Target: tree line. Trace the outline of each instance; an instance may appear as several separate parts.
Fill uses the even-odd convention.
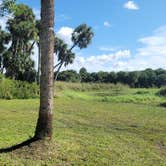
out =
[[[57,80],[61,81],[74,82],[82,82],[101,83],[115,83],[113,84],[119,83],[126,84],[132,87],[139,88],[137,87],[143,88],[158,87],[165,86],[166,84],[166,70],[162,69],[159,69],[153,70],[149,68],[141,71],[135,71],[127,72],[123,71],[115,72],[106,72],[102,71],[89,73],[90,72],[87,72],[86,68],[82,67],[78,72],[74,70],[68,70],[60,72]]]

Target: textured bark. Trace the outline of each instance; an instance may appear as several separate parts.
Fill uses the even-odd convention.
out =
[[[54,32],[53,28],[54,24],[54,0],[41,0],[41,29],[40,36],[41,56],[41,68],[40,89],[40,105],[39,116],[36,128],[35,137],[38,138],[42,139],[47,137],[51,138],[52,134],[52,123],[53,107],[54,81],[53,67],[54,57]]]

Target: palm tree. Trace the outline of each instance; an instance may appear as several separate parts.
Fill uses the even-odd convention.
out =
[[[54,32],[53,28],[54,24],[54,0],[41,0],[41,27],[40,36],[41,56],[41,68],[40,89],[40,104],[39,117],[37,123],[35,134],[35,137],[41,139],[48,137],[51,138],[52,134],[52,125],[53,105],[53,97],[54,91],[53,93],[54,85],[53,81],[54,76],[53,72],[54,52]]]
[[[70,49],[67,49],[67,45],[61,40],[57,38],[55,38],[55,44],[59,45],[57,46],[55,46],[55,51],[56,53],[59,52],[58,57],[58,61],[60,61],[56,66],[55,64],[54,69],[57,68],[55,76],[55,80],[57,80],[58,75],[63,64],[68,65],[68,64],[73,62],[75,56],[76,55],[72,53],[72,50],[77,46],[81,49],[86,48],[91,42],[94,35],[94,34],[91,27],[89,27],[85,24],[81,24],[73,31],[71,41],[72,39],[73,44]]]

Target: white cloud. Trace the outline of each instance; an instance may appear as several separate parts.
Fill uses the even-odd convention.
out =
[[[89,72],[100,71],[100,70],[107,71],[113,71],[111,70],[118,71],[122,70],[125,71],[142,70],[148,68],[156,69],[159,68],[165,68],[166,70],[166,25],[155,30],[152,35],[143,37],[143,38],[138,39],[138,42],[143,45],[137,49],[135,54],[131,56],[131,51],[129,50],[123,50],[115,51],[112,53],[97,55],[87,57],[83,57],[82,55],[79,56],[77,55],[73,65],[68,66],[68,69],[74,69],[78,71],[81,67],[86,67]],[[100,49],[103,50],[109,50],[109,48],[104,47]],[[112,52],[111,48],[110,51]]]
[[[111,26],[111,24],[107,21],[105,21],[104,24],[104,26],[110,28]]]
[[[142,38],[141,37],[138,41],[144,45],[144,47],[138,49],[137,52],[138,50],[138,55],[149,56],[156,56],[160,57],[162,56],[166,57],[166,26],[162,26],[164,27],[161,27],[154,31],[153,35],[146,37]]]
[[[160,68],[166,68],[166,26],[163,26],[154,31],[154,33],[150,36],[144,37],[137,40],[143,45],[143,46],[137,49],[136,52],[135,56],[133,56],[129,59],[123,63],[115,62],[113,65],[113,69],[118,70],[142,70],[147,68],[151,68],[155,69]]]
[[[68,44],[70,47],[72,44],[71,37],[73,30],[73,28],[69,27],[61,27],[56,33],[57,36],[63,40],[64,40],[64,42]]]
[[[7,17],[1,17],[0,20],[0,25],[3,31],[4,30],[6,29],[6,23],[8,19]]]
[[[35,8],[33,8],[33,11],[35,15],[36,19],[40,19],[41,18],[40,15],[40,10]]]
[[[68,66],[67,69],[74,69],[78,71],[81,67],[85,67],[89,70],[87,71],[97,71],[102,70],[106,71],[111,70],[111,64],[115,61],[126,59],[130,58],[131,55],[130,50],[119,50],[119,51],[109,54],[105,54],[94,56],[85,57],[81,56],[77,56],[73,64]]]
[[[139,10],[139,6],[133,1],[129,1],[124,4],[124,8],[131,10]]]

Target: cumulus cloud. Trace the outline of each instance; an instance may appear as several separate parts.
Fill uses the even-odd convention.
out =
[[[129,1],[124,4],[124,8],[131,10],[139,10],[139,6],[133,1]]]
[[[151,68],[155,69],[160,68],[166,68],[166,25],[155,30],[151,36],[149,36],[138,39],[138,42],[142,44],[142,47],[141,47],[136,50],[136,54],[129,59],[123,63],[115,62],[112,67],[118,70],[142,70],[146,68]]]
[[[102,70],[106,71],[111,70],[112,63],[115,61],[126,59],[130,58],[131,54],[130,50],[120,50],[118,51],[113,53],[107,54],[105,54],[94,56],[85,57],[81,56],[77,56],[73,64],[68,66],[67,68],[70,69],[74,69],[78,71],[81,67],[85,67],[89,70],[87,71],[97,71]]]
[[[162,26],[164,27],[161,27],[154,31],[153,35],[151,36],[145,37],[138,40],[140,43],[144,44],[144,47],[138,49],[138,53],[139,55],[148,56],[165,56],[166,58],[166,26]]]
[[[64,40],[64,42],[68,44],[70,47],[72,45],[71,36],[74,29],[70,27],[61,27],[56,33],[57,37],[62,38],[60,39]]]
[[[110,22],[106,21],[105,20],[104,25],[105,27],[110,28],[111,26]]]

